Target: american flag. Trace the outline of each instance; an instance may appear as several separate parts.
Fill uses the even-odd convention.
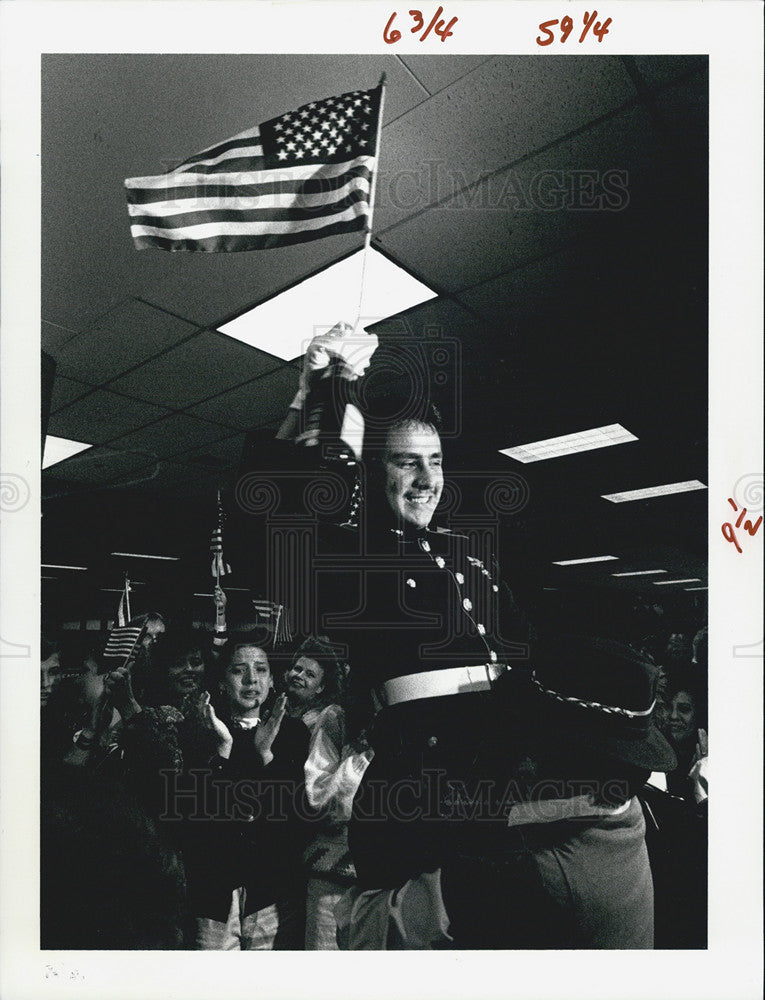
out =
[[[218,492],[217,523],[212,532],[210,546],[210,551],[213,557],[211,563],[211,568],[212,576],[217,579],[221,576],[232,573],[231,568],[223,559],[223,542],[222,529],[224,518],[223,510],[220,497],[220,492]]]
[[[273,635],[274,644],[292,641],[292,634],[287,613],[284,606],[267,600],[253,599],[252,604],[262,622]]]
[[[358,90],[310,103],[210,147],[163,175],[133,178],[125,180],[133,241],[137,249],[153,247],[173,251],[228,252],[269,248],[308,241],[338,233],[361,231],[368,227],[383,83],[369,91]]]
[[[132,654],[139,641],[142,637],[145,629],[145,623],[136,625],[118,626],[112,629],[106,644],[103,654],[104,658],[119,658],[125,660]]]

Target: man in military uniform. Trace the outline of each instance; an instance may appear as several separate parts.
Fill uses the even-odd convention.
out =
[[[458,845],[492,836],[504,823],[502,795],[518,767],[511,697],[496,698],[496,687],[507,687],[511,675],[522,673],[527,655],[525,626],[516,619],[512,643],[500,638],[499,599],[511,596],[497,577],[493,554],[484,535],[474,538],[437,526],[434,518],[445,485],[438,413],[429,403],[406,399],[383,423],[377,414],[367,427],[363,465],[358,466],[363,503],[343,525],[324,526],[311,574],[316,598],[316,628],[344,647],[350,664],[351,687],[359,701],[371,693],[379,709],[368,735],[375,754],[357,794],[350,829],[350,844],[361,892],[386,892],[436,870]],[[314,415],[313,444],[330,440],[326,420],[316,419],[317,356],[336,366],[335,375],[342,378],[341,352],[314,344],[308,353],[297,406]],[[296,442],[307,441],[294,412],[290,421]],[[335,431],[343,421],[335,414]]]

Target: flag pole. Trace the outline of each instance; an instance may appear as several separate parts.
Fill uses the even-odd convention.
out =
[[[130,591],[130,582],[127,570],[125,573],[125,598],[126,608],[127,622],[131,622],[132,618],[129,595]]]
[[[383,71],[378,85],[381,91],[375,142],[375,163],[370,190],[369,207],[369,212],[362,254],[362,264],[358,307],[356,320],[354,324],[354,331],[357,327],[361,316],[363,300],[366,264],[372,236],[372,224],[377,181],[379,170],[379,157],[381,133],[384,113],[386,76]]]
[[[220,588],[220,558],[216,557],[216,588]],[[220,488],[217,491],[217,516],[220,521],[221,501],[221,497]]]

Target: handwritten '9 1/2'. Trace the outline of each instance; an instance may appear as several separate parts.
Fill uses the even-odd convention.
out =
[[[744,519],[747,513],[747,509],[743,507],[735,524],[736,529],[741,528],[743,520],[743,529],[748,532],[750,536],[754,536],[761,524],[763,519],[762,515],[753,523],[748,518],[745,522]],[[740,555],[743,552],[740,546],[732,523],[726,522],[721,527],[722,533],[726,540],[734,545]],[[732,498],[728,498],[728,503],[733,507],[734,511],[738,512],[738,506]]]

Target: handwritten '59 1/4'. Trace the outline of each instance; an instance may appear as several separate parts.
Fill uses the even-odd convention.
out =
[[[740,529],[743,521],[743,529],[748,532],[750,536],[754,536],[763,521],[762,514],[753,524],[750,519],[744,520],[748,510],[744,507],[739,514],[739,516],[735,523],[735,529]],[[726,540],[734,545],[738,553],[742,553],[733,525],[730,521],[721,525],[722,533]],[[732,506],[734,511],[738,512],[739,508],[732,498],[728,498],[728,503]]]
[[[560,19],[553,19],[540,23],[539,28],[547,37],[537,36],[536,41],[539,46],[546,46],[552,44],[555,40],[555,35],[551,28],[560,22],[560,43],[565,43],[574,27],[574,21],[567,15]],[[593,10],[592,14],[585,12],[583,20],[584,27],[578,39],[579,44],[584,41],[591,28],[592,33],[600,43],[608,32],[609,26],[613,21],[610,17],[601,23],[596,20],[598,14],[597,10]]]
[[[412,34],[422,31],[421,35],[419,41],[424,41],[432,30],[439,36],[442,42],[452,35],[452,28],[459,19],[455,16],[446,25],[444,19],[439,20],[443,12],[443,7],[439,6],[436,12],[426,29],[422,30],[425,23],[421,10],[413,9],[408,12],[415,24],[410,30]],[[395,10],[388,21],[383,32],[384,41],[388,44],[393,44],[400,40],[401,32],[392,26],[396,16]]]

